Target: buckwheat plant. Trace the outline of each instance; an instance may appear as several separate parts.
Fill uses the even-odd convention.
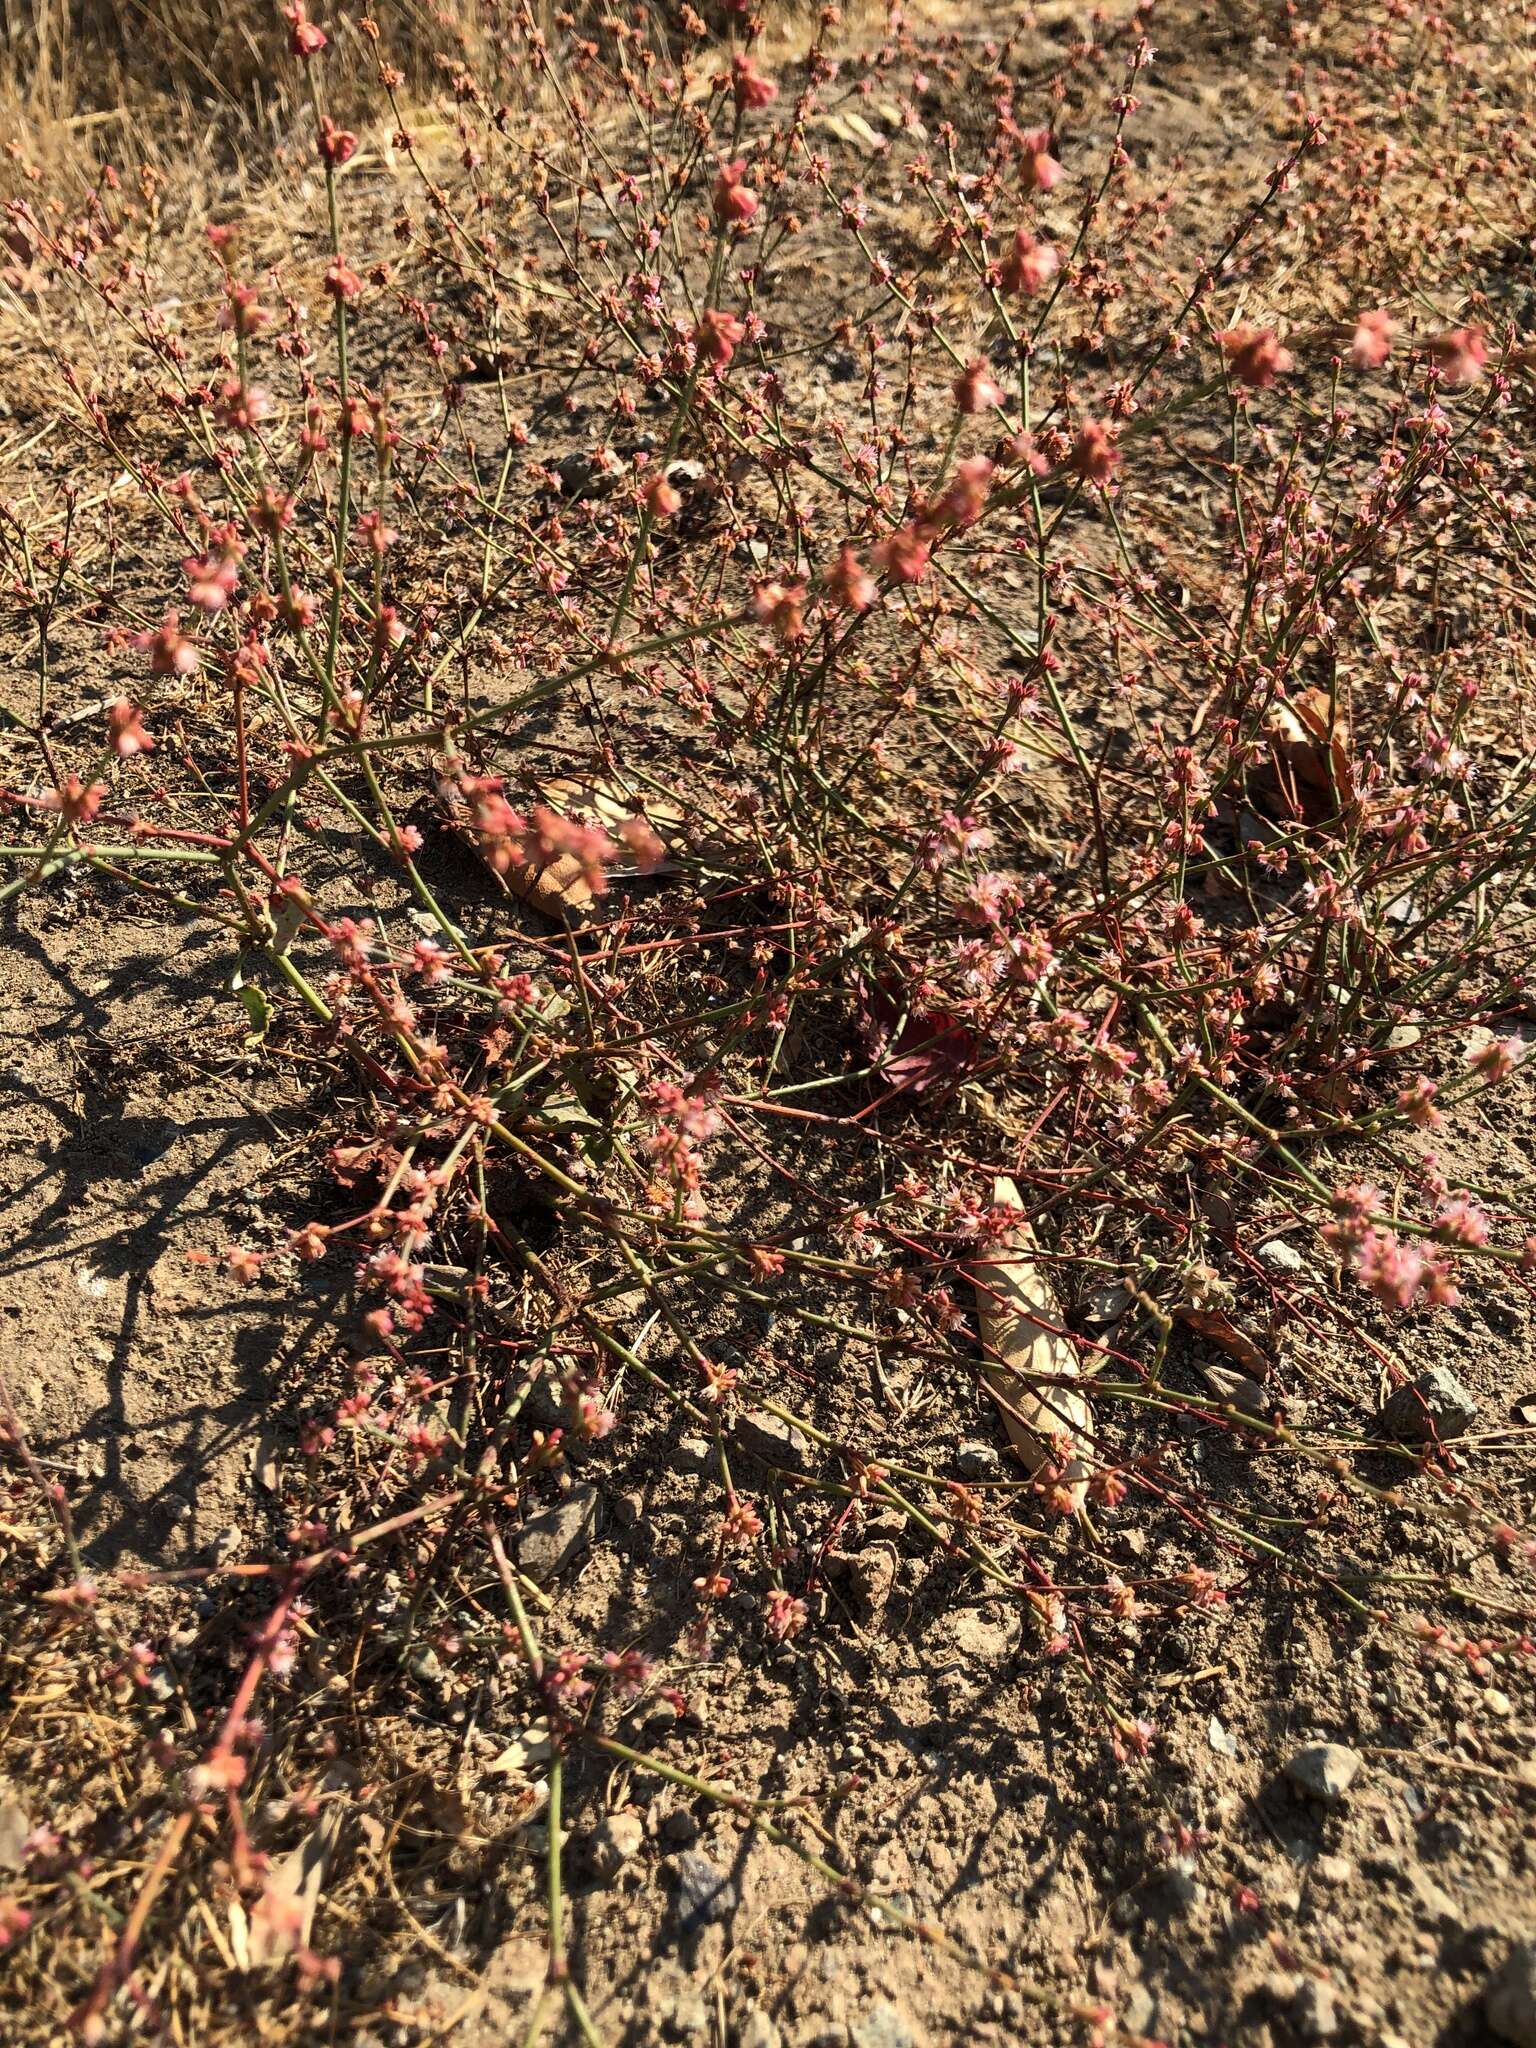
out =
[[[133,1760],[139,1851],[101,1866],[42,1830],[0,1912],[0,1944],[68,1923],[94,1931],[64,1995],[85,2041],[191,2010],[175,1956],[201,1855],[267,1959],[297,1974],[296,2030],[351,1982],[250,1834],[261,1801],[315,1815],[347,1784],[342,1726],[403,1683],[524,1704],[546,1743],[531,1783],[548,1845],[549,1988],[534,2020],[597,2038],[564,1932],[562,1796],[576,1759],[617,1761],[726,1802],[862,1900],[818,1823],[660,1755],[639,1706],[686,1713],[689,1672],[732,1631],[805,1655],[837,1620],[828,1571],[877,1511],[1011,1598],[1132,1779],[1159,1738],[1124,1651],[1147,1620],[1311,1585],[1404,1657],[1458,1659],[1484,1677],[1528,1658],[1529,1543],[1497,1465],[1431,1427],[1405,1445],[1372,1419],[1433,1317],[1491,1278],[1529,1290],[1529,1188],[1481,1184],[1442,1150],[1460,1112],[1520,1080],[1535,818],[1521,641],[1531,609],[1529,343],[1500,290],[1488,195],[1533,168],[1506,102],[1444,78],[1431,122],[1412,83],[1458,31],[1395,7],[1326,48],[1289,13],[1293,88],[1266,159],[1213,238],[1140,126],[1157,65],[1151,9],[1027,69],[1016,47],[916,35],[899,14],[856,56],[833,8],[795,32],[744,14],[547,14],[488,0],[427,109],[411,99],[380,24],[285,10],[292,232],[233,202],[187,220],[153,178],[105,168],[83,189],[15,170],[10,247],[66,293],[93,345],[56,345],[52,374],[102,480],[0,512],[8,610],[39,677],[0,799],[7,900],[75,877],[221,934],[249,1054],[315,1080],[307,1180],[288,1234],[207,1247],[239,1284],[328,1300],[336,1339],[304,1395],[260,1554],[95,1583],[76,1549],[66,1485],[36,1461],[6,1397],[31,1652],[45,1671],[84,1670]],[[519,1525],[661,1420],[709,1439],[715,1508],[696,1539],[693,1624],[675,1653],[558,1639],[559,1613],[521,1569]],[[997,1176],[1016,1184],[1093,1413],[1091,1441],[978,1482],[913,1433],[983,1428],[973,1264],[1017,1229]],[[1510,1599],[1336,1570],[1346,1532],[1408,1512],[1452,1525],[1508,1568]],[[92,643],[113,680],[105,709],[62,720],[57,650]],[[1112,2032],[1108,2009],[1023,1985],[1061,2021]],[[1122,1540],[1153,1516],[1175,1533],[1166,1570]],[[1226,1484],[1191,1453],[1202,1440],[1233,1453]],[[166,1646],[196,1600],[196,1659]],[[1069,1451],[1089,1462],[1081,1508],[1063,1478]]]

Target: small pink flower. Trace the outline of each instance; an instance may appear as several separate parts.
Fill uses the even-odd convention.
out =
[[[986,456],[975,456],[962,461],[957,467],[955,474],[933,507],[931,517],[948,525],[964,528],[976,523],[985,508],[995,465]]]
[[[647,819],[639,814],[625,819],[618,827],[618,836],[643,872],[652,872],[661,866],[666,856],[665,846]]]
[[[831,601],[842,609],[860,612],[868,610],[876,600],[877,586],[867,569],[860,563],[851,546],[845,543],[840,549],[836,562],[827,577],[827,590]]]
[[[328,39],[319,27],[308,20],[303,0],[292,0],[292,4],[285,6],[282,10],[284,17],[290,24],[290,50],[297,56],[305,60],[317,54],[326,47]]]
[[[1387,312],[1380,309],[1362,312],[1357,318],[1350,349],[1350,361],[1355,368],[1364,370],[1380,368],[1389,358],[1396,324]]]
[[[1411,1305],[1420,1288],[1424,1275],[1424,1257],[1414,1246],[1402,1244],[1391,1230],[1367,1229],[1359,1250],[1357,1270],[1360,1281],[1385,1307],[1403,1309]]]
[[[66,823],[72,826],[90,821],[96,814],[108,792],[105,783],[85,785],[77,774],[71,772],[58,787],[38,800],[38,808],[57,812]]]
[[[752,608],[756,617],[770,626],[780,641],[789,642],[804,638],[803,607],[807,588],[802,582],[788,586],[776,581],[768,581],[757,585],[753,591]]]
[[[731,362],[735,349],[747,335],[745,323],[733,315],[710,308],[702,315],[694,334],[695,346],[701,355],[717,369],[724,369]]]
[[[644,491],[644,501],[652,520],[664,520],[674,518],[682,506],[681,494],[664,475],[658,474],[650,480]]]
[[[1291,370],[1294,360],[1289,351],[1282,347],[1274,330],[1242,325],[1220,332],[1218,337],[1234,375],[1246,386],[1259,389],[1271,387],[1277,375]]]
[[[745,184],[746,164],[744,159],[736,159],[723,165],[717,177],[713,193],[715,219],[723,225],[745,225],[753,218],[759,203],[756,193]]]
[[[142,724],[142,712],[128,700],[118,700],[109,707],[108,714],[109,745],[120,758],[126,759],[153,749],[155,741]]]
[[[324,283],[326,292],[340,303],[350,303],[356,301],[362,294],[364,287],[363,279],[339,256],[332,260],[325,274]]]
[[[875,562],[895,583],[917,583],[927,574],[932,544],[910,521],[882,538],[872,551]]]
[[[1433,1106],[1438,1087],[1433,1080],[1423,1077],[1399,1091],[1396,1104],[1399,1113],[1417,1128],[1426,1129],[1432,1128],[1441,1122],[1440,1112]]]
[[[1023,133],[1020,138],[1020,162],[1021,182],[1025,191],[1050,192],[1063,175],[1062,165],[1049,153],[1050,131],[1043,127]]]
[[[779,89],[777,83],[759,73],[749,55],[737,54],[732,59],[732,88],[735,105],[740,112],[759,109],[769,104],[778,97]]]
[[[1481,376],[1488,357],[1488,348],[1481,329],[1474,327],[1460,327],[1443,332],[1432,339],[1428,346],[1429,357],[1446,384],[1465,385],[1477,381]]]
[[[998,268],[1004,290],[1014,294],[1029,297],[1037,294],[1054,279],[1060,268],[1060,254],[1054,242],[1037,242],[1023,227],[1015,231],[1012,247]]]
[[[1443,1242],[1474,1248],[1488,1244],[1491,1228],[1489,1218],[1469,1194],[1462,1192],[1450,1196],[1442,1205],[1435,1219],[1435,1234]]]
[[[270,323],[271,314],[259,304],[256,287],[231,282],[228,286],[226,305],[219,324],[248,340]]]
[[[1069,469],[1085,481],[1101,487],[1109,484],[1121,460],[1121,456],[1108,429],[1100,422],[1090,420],[1083,423],[1074,442],[1068,462]]]
[[[1469,1055],[1468,1064],[1472,1071],[1491,1083],[1501,1081],[1514,1071],[1524,1058],[1526,1050],[1524,1042],[1516,1035],[1500,1040],[1495,1040],[1480,1047]]]
[[[327,166],[335,168],[349,161],[356,152],[358,145],[358,136],[350,131],[337,128],[330,116],[322,116],[318,140],[319,152]]]
[[[954,382],[953,389],[956,404],[963,413],[974,414],[990,411],[1004,403],[1005,394],[992,376],[985,359],[975,358]]]
[[[197,646],[180,632],[179,612],[173,609],[167,612],[159,628],[145,631],[133,636],[135,645],[149,653],[151,670],[154,674],[188,676],[196,672],[200,664],[200,655]]]

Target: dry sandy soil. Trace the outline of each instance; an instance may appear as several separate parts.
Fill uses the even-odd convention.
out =
[[[1349,1597],[1383,1572],[1423,1576],[1426,1603],[1454,1609],[1456,1581],[1518,1629],[1529,1590],[1407,1491],[1403,1508],[1367,1523],[1337,1505],[1318,1466],[1258,1455],[1220,1426],[1148,1430],[1141,1446],[1223,1512],[1276,1517],[1274,1568],[1242,1571],[1241,1598],[1222,1608],[1166,1607],[1105,1637],[1135,1709],[1161,1730],[1150,1757],[1117,1762],[1074,1668],[1046,1659],[1015,1606],[880,1512],[836,1530],[792,1478],[829,1454],[760,1416],[739,1439],[796,1540],[826,1549],[811,1628],[777,1649],[729,1605],[712,1659],[695,1664],[683,1649],[712,1484],[710,1447],[685,1417],[639,1390],[621,1440],[576,1451],[556,1515],[594,1518],[548,1581],[548,1638],[637,1644],[662,1662],[679,1701],[646,1700],[626,1738],[665,1763],[771,1798],[814,1797],[825,1855],[986,1963],[1073,2000],[1110,2002],[1129,2031],[1172,2043],[1470,2044],[1490,2039],[1484,1988],[1516,1942],[1536,1938],[1536,1730],[1527,1667],[1455,1668],[1361,1627]],[[166,927],[127,898],[62,877],[5,909],[0,968],[0,1362],[36,1456],[65,1480],[91,1568],[190,1564],[261,1545],[280,1525],[295,1420],[343,1381],[331,1280],[243,1289],[200,1261],[232,1242],[273,1245],[309,1200],[319,1106],[302,1064],[248,1054],[218,930]],[[834,1895],[800,1860],[712,1802],[605,1760],[584,1760],[567,1783],[572,1958],[603,2040],[799,2048],[895,2048],[1065,2039],[1066,2024],[954,1954]],[[537,1755],[507,1758],[524,1725],[516,1700],[471,1687],[419,1643],[401,1651],[394,1703],[324,1781],[349,1797],[314,1946],[349,1959],[345,1996],[298,2022],[260,1974],[230,1973],[219,2024],[278,2041],[296,2025],[365,2048],[451,2040],[475,2048],[519,2040],[544,1970]],[[793,1398],[832,1439],[877,1440],[891,1460],[1009,1485],[1005,1441],[971,1376],[886,1377],[878,1359],[831,1338],[772,1349],[769,1328],[734,1327],[763,1398]],[[1222,8],[1169,8],[1142,135],[1183,162],[1186,234],[1227,213],[1270,157],[1285,59],[1226,26]],[[1479,1402],[1465,1460],[1518,1511],[1530,1505],[1536,1388],[1530,1288],[1515,1277],[1481,1279],[1456,1310],[1395,1329],[1405,1366],[1451,1365]],[[1248,1291],[1275,1338],[1274,1400],[1318,1429],[1357,1433],[1382,1391],[1377,1366],[1318,1336],[1307,1306],[1332,1278],[1309,1249]],[[20,1811],[121,1857],[121,1800],[85,1746],[50,1780],[47,1675],[11,1662],[4,1844]],[[1137,1502],[1103,1514],[1093,1543],[1162,1582],[1210,1554],[1178,1517]],[[1465,1176],[1510,1186],[1533,1175],[1528,1091],[1498,1122],[1469,1110],[1441,1147]],[[33,1963],[14,1977],[5,2038],[52,2041],[84,1983],[76,1957],[51,1982]],[[113,675],[83,639],[53,678],[59,717],[116,694]],[[1335,1799],[1302,1789],[1286,1767],[1312,1743],[1346,1745],[1358,1768]],[[7,632],[0,699],[24,716],[32,685],[24,637]],[[310,1823],[274,1788],[260,1819],[274,1854],[292,1847]],[[1044,64],[1069,18],[1044,9],[1020,60]],[[1181,1334],[1168,1369],[1182,1391],[1199,1394],[1200,1345]],[[347,1887],[384,1840],[393,1859],[387,1889]],[[805,254],[808,288],[836,285],[832,247]],[[1040,1537],[1063,1584],[1077,1537]],[[805,401],[829,398],[837,372],[805,370]],[[0,447],[29,439],[34,421],[15,405]],[[202,1653],[196,1613],[177,1622],[188,1660]],[[475,912],[487,934],[508,917],[487,891]],[[369,1625],[385,1637],[399,1620],[385,1599]],[[765,1199],[744,1164],[740,1201]],[[45,441],[28,464],[68,461]]]

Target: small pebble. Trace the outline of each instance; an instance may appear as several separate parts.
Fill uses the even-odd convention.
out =
[[[644,1825],[637,1814],[621,1811],[605,1817],[588,1838],[588,1855],[593,1871],[599,1878],[606,1879],[615,1875],[621,1867],[638,1853],[644,1841]]]
[[[1394,1390],[1381,1409],[1378,1420],[1383,1431],[1403,1442],[1422,1443],[1435,1438],[1448,1441],[1462,1436],[1478,1417],[1477,1401],[1448,1369],[1436,1366]]]
[[[1305,1261],[1301,1253],[1285,1239],[1273,1238],[1261,1245],[1255,1255],[1259,1263],[1272,1273],[1297,1274],[1305,1272]]]
[[[1329,1805],[1338,1804],[1344,1797],[1360,1771],[1362,1763],[1359,1753],[1342,1744],[1322,1743],[1307,1746],[1292,1756],[1285,1766],[1285,1777],[1299,1790]]]
[[[737,1888],[732,1878],[700,1850],[690,1849],[682,1852],[674,1859],[673,1869],[676,1880],[675,1909],[681,1930],[686,1934],[694,1933],[706,1925],[729,1917],[738,1904]]]

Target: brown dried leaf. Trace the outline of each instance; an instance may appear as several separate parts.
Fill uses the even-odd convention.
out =
[[[329,1806],[301,1844],[268,1872],[260,1896],[250,1914],[245,1944],[252,1967],[261,1967],[285,1955],[309,1947],[315,1913],[343,1818],[341,1806]]]
[[[1225,1313],[1219,1310],[1201,1309],[1181,1303],[1174,1311],[1176,1319],[1200,1336],[1215,1344],[1233,1358],[1255,1379],[1261,1382],[1267,1378],[1271,1368],[1270,1360],[1261,1348],[1236,1327]]]
[[[1268,718],[1278,776],[1285,797],[1309,824],[1319,823],[1355,806],[1358,795],[1349,748],[1350,730],[1343,712],[1324,690],[1313,688],[1275,704]],[[1257,793],[1264,794],[1260,777]]]
[[[1064,1438],[1069,1449],[1061,1475],[1075,1509],[1082,1506],[1093,1464],[1087,1446],[1092,1433],[1092,1411],[1081,1389],[1078,1356],[1072,1340],[1060,1331],[1060,1312],[1047,1278],[1033,1256],[1035,1241],[1030,1225],[1021,1218],[1006,1240],[971,1263],[971,1276],[977,1297],[985,1380],[1001,1411],[1014,1452],[1032,1478],[1058,1458],[1057,1444]],[[995,1179],[994,1205],[1023,1209],[1019,1194],[1011,1178]]]

